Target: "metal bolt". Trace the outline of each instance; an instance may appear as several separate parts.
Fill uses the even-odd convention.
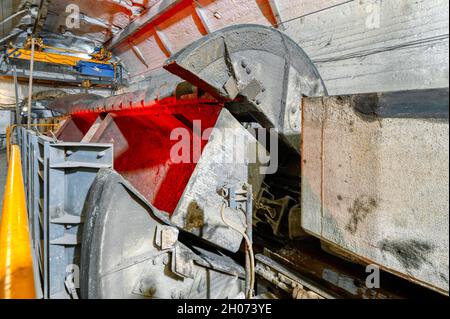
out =
[[[246,68],[248,65],[246,61],[244,60],[241,61],[241,66],[244,68]]]
[[[256,102],[257,105],[260,105],[261,104],[261,100],[257,99]]]
[[[251,74],[252,70],[248,67],[246,69],[246,73],[249,74]]]
[[[66,153],[67,156],[71,156],[73,153],[73,151],[69,150],[67,150]]]
[[[264,93],[266,90],[265,86],[264,88],[263,86],[261,89],[261,93],[262,91]]]

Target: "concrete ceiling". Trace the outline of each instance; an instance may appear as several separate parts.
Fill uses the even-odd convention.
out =
[[[246,23],[254,23],[266,25],[276,25],[276,13],[272,4],[275,0],[46,0],[48,5],[39,34],[50,45],[74,49],[85,52],[92,52],[96,46],[104,45],[114,53],[123,63],[128,70],[131,78],[139,78],[160,67],[166,58],[202,36],[231,24]],[[16,38],[16,42],[19,46],[24,40],[28,30],[33,29],[35,20],[41,0],[28,1],[33,4],[35,11],[33,17],[21,25],[22,33]],[[26,0],[2,0],[2,18],[6,17],[19,10]],[[67,18],[70,13],[66,10],[69,5],[76,5],[80,11],[80,28],[69,28],[66,22]],[[5,25],[3,37],[11,33],[18,18]]]
[[[138,82],[160,69],[166,59],[189,44],[205,35],[233,24],[258,24],[276,27],[279,18],[276,1],[271,0],[166,0],[160,1],[133,21],[126,29],[121,31],[105,44],[122,60],[128,70],[131,82]]]
[[[45,39],[46,43],[74,49],[92,51],[95,46],[101,45],[107,41],[115,34],[126,27],[132,20],[143,12],[148,7],[152,6],[158,0],[46,0],[44,3],[48,2],[46,9],[42,20],[43,24],[39,29],[39,35]],[[0,40],[14,32],[14,28],[20,25],[22,33],[17,40],[18,44],[26,37],[26,33],[33,28],[41,4],[41,0],[2,0],[0,6],[0,21],[21,10],[27,2],[33,9],[30,14],[23,14],[12,20],[0,26]],[[80,28],[69,28],[66,21],[70,12],[68,5],[79,7],[80,16]],[[29,18],[26,22],[22,21],[25,16]]]

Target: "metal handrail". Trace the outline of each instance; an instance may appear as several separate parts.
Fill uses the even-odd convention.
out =
[[[6,141],[7,157],[8,164],[9,162],[10,152],[12,143],[11,142],[11,136],[13,135],[14,131],[17,127],[27,127],[27,125],[25,124],[13,124],[15,125],[8,126],[6,129]],[[51,128],[54,127],[58,127],[62,124],[44,124],[40,123],[42,124],[31,124],[31,126],[36,127],[47,127]]]

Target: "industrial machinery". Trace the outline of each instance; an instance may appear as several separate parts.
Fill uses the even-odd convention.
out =
[[[86,53],[68,49],[63,49],[46,45],[43,39],[36,40],[35,52],[31,50],[31,38],[28,38],[23,48],[19,48],[13,47],[6,51],[9,58],[25,60],[29,61],[33,55],[34,61],[62,65],[71,66],[82,75],[110,78],[114,78],[116,76],[115,67],[109,60],[111,59],[111,52],[106,52],[103,48],[99,48],[87,58],[82,56],[86,56]]]
[[[10,46],[0,60],[0,72],[8,76],[25,77],[30,68],[30,62],[33,61],[34,69],[34,76],[37,80],[44,81],[63,82],[73,85],[74,82],[79,85],[88,88],[94,86],[102,86],[111,87],[122,82],[122,66],[112,60],[112,53],[106,50],[102,47],[96,47],[92,53],[84,52],[67,48],[62,48],[49,45],[42,38],[34,39],[28,37],[23,45],[19,46],[12,44]]]
[[[292,40],[276,29],[255,25],[240,25],[223,29],[202,38],[171,57],[164,68],[179,77],[163,83],[156,83],[144,90],[105,98],[87,94],[62,97],[48,107],[69,117],[54,136],[41,136],[20,127],[17,132],[22,151],[34,251],[42,298],[266,298],[289,296],[295,298],[389,298],[437,292],[448,296],[448,96],[448,89],[335,97],[329,97],[318,72],[303,50]],[[365,266],[371,264],[381,269],[383,288],[366,286]]]

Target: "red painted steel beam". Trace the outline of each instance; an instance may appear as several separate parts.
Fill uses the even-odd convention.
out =
[[[178,11],[183,9],[188,6],[192,5],[193,0],[168,0],[153,6],[144,13],[138,18],[136,19],[124,29],[116,35],[109,41],[105,44],[106,50],[112,50],[125,41],[131,37],[137,36],[143,32],[149,28],[147,27],[153,27],[158,24],[164,21]]]

